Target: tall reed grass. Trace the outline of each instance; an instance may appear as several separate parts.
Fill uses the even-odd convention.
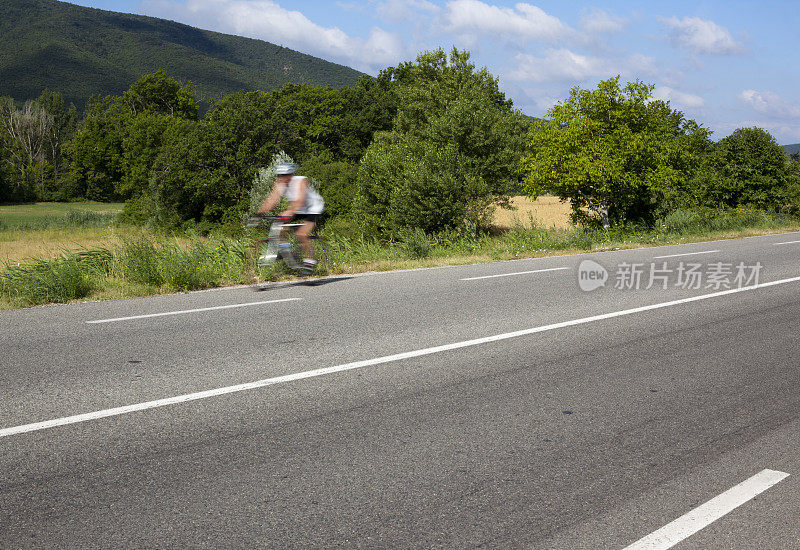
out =
[[[15,264],[7,263],[0,271],[0,294],[13,304],[24,306],[63,302],[87,297],[94,290],[100,289],[109,278],[144,286],[152,293],[171,290],[186,291],[242,282],[247,261],[252,257],[245,242],[227,239],[205,242],[197,240],[183,247],[178,242],[143,238],[124,244],[119,249],[97,248],[65,253],[55,259],[34,259],[25,263]]]
[[[20,266],[7,266],[0,275],[0,292],[16,304],[26,306],[63,302],[86,297],[95,287],[94,282],[87,272],[83,269],[78,259],[72,256],[65,256],[54,260],[37,260],[32,263]]]

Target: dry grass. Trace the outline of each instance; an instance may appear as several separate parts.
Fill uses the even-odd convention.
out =
[[[34,258],[39,259],[48,259],[57,257],[66,251],[75,251],[100,247],[111,247],[124,241],[140,237],[144,234],[143,230],[133,227],[117,227],[85,228],[69,228],[26,230],[10,230],[0,231],[0,266],[6,262],[17,263]]]
[[[62,220],[70,212],[95,212],[101,214],[118,214],[122,208],[122,203],[107,203],[83,202],[81,203],[44,203],[9,205],[0,206],[0,252],[0,265],[7,262],[17,263],[34,258],[39,259],[48,259],[56,257],[67,251],[73,251],[107,245],[116,241],[141,234],[141,230],[129,227],[99,226],[61,226],[57,224],[51,225],[45,222]]]
[[[519,224],[530,226],[532,220],[539,226],[547,228],[553,227],[560,228],[566,228],[571,227],[569,217],[571,210],[568,203],[563,203],[555,196],[542,196],[533,201],[524,196],[512,197],[511,202],[516,210],[509,210],[497,208],[494,214],[494,223],[497,227],[506,228]]]

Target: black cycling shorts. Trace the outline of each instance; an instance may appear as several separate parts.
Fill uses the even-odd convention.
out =
[[[311,222],[316,224],[320,214],[310,214],[304,213],[306,214],[294,214],[292,221],[300,221]]]

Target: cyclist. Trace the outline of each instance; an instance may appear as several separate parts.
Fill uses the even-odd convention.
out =
[[[275,208],[284,196],[288,202],[288,207],[279,215],[286,220],[298,220],[304,223],[294,232],[302,248],[304,256],[302,263],[303,269],[309,273],[313,272],[317,263],[312,242],[310,236],[316,225],[318,218],[324,210],[324,201],[320,194],[310,185],[306,177],[296,175],[297,167],[296,163],[281,163],[276,166],[276,177],[271,192],[258,209],[257,214],[264,215]],[[285,238],[282,232],[281,239],[281,245],[286,245]]]

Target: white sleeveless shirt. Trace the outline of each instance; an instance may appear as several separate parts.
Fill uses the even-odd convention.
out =
[[[293,176],[283,190],[283,196],[291,203],[295,201],[299,193],[300,184],[302,180],[306,180],[306,184],[305,203],[295,212],[298,214],[321,214],[324,210],[324,201],[321,195],[308,183],[307,178],[300,176]]]

